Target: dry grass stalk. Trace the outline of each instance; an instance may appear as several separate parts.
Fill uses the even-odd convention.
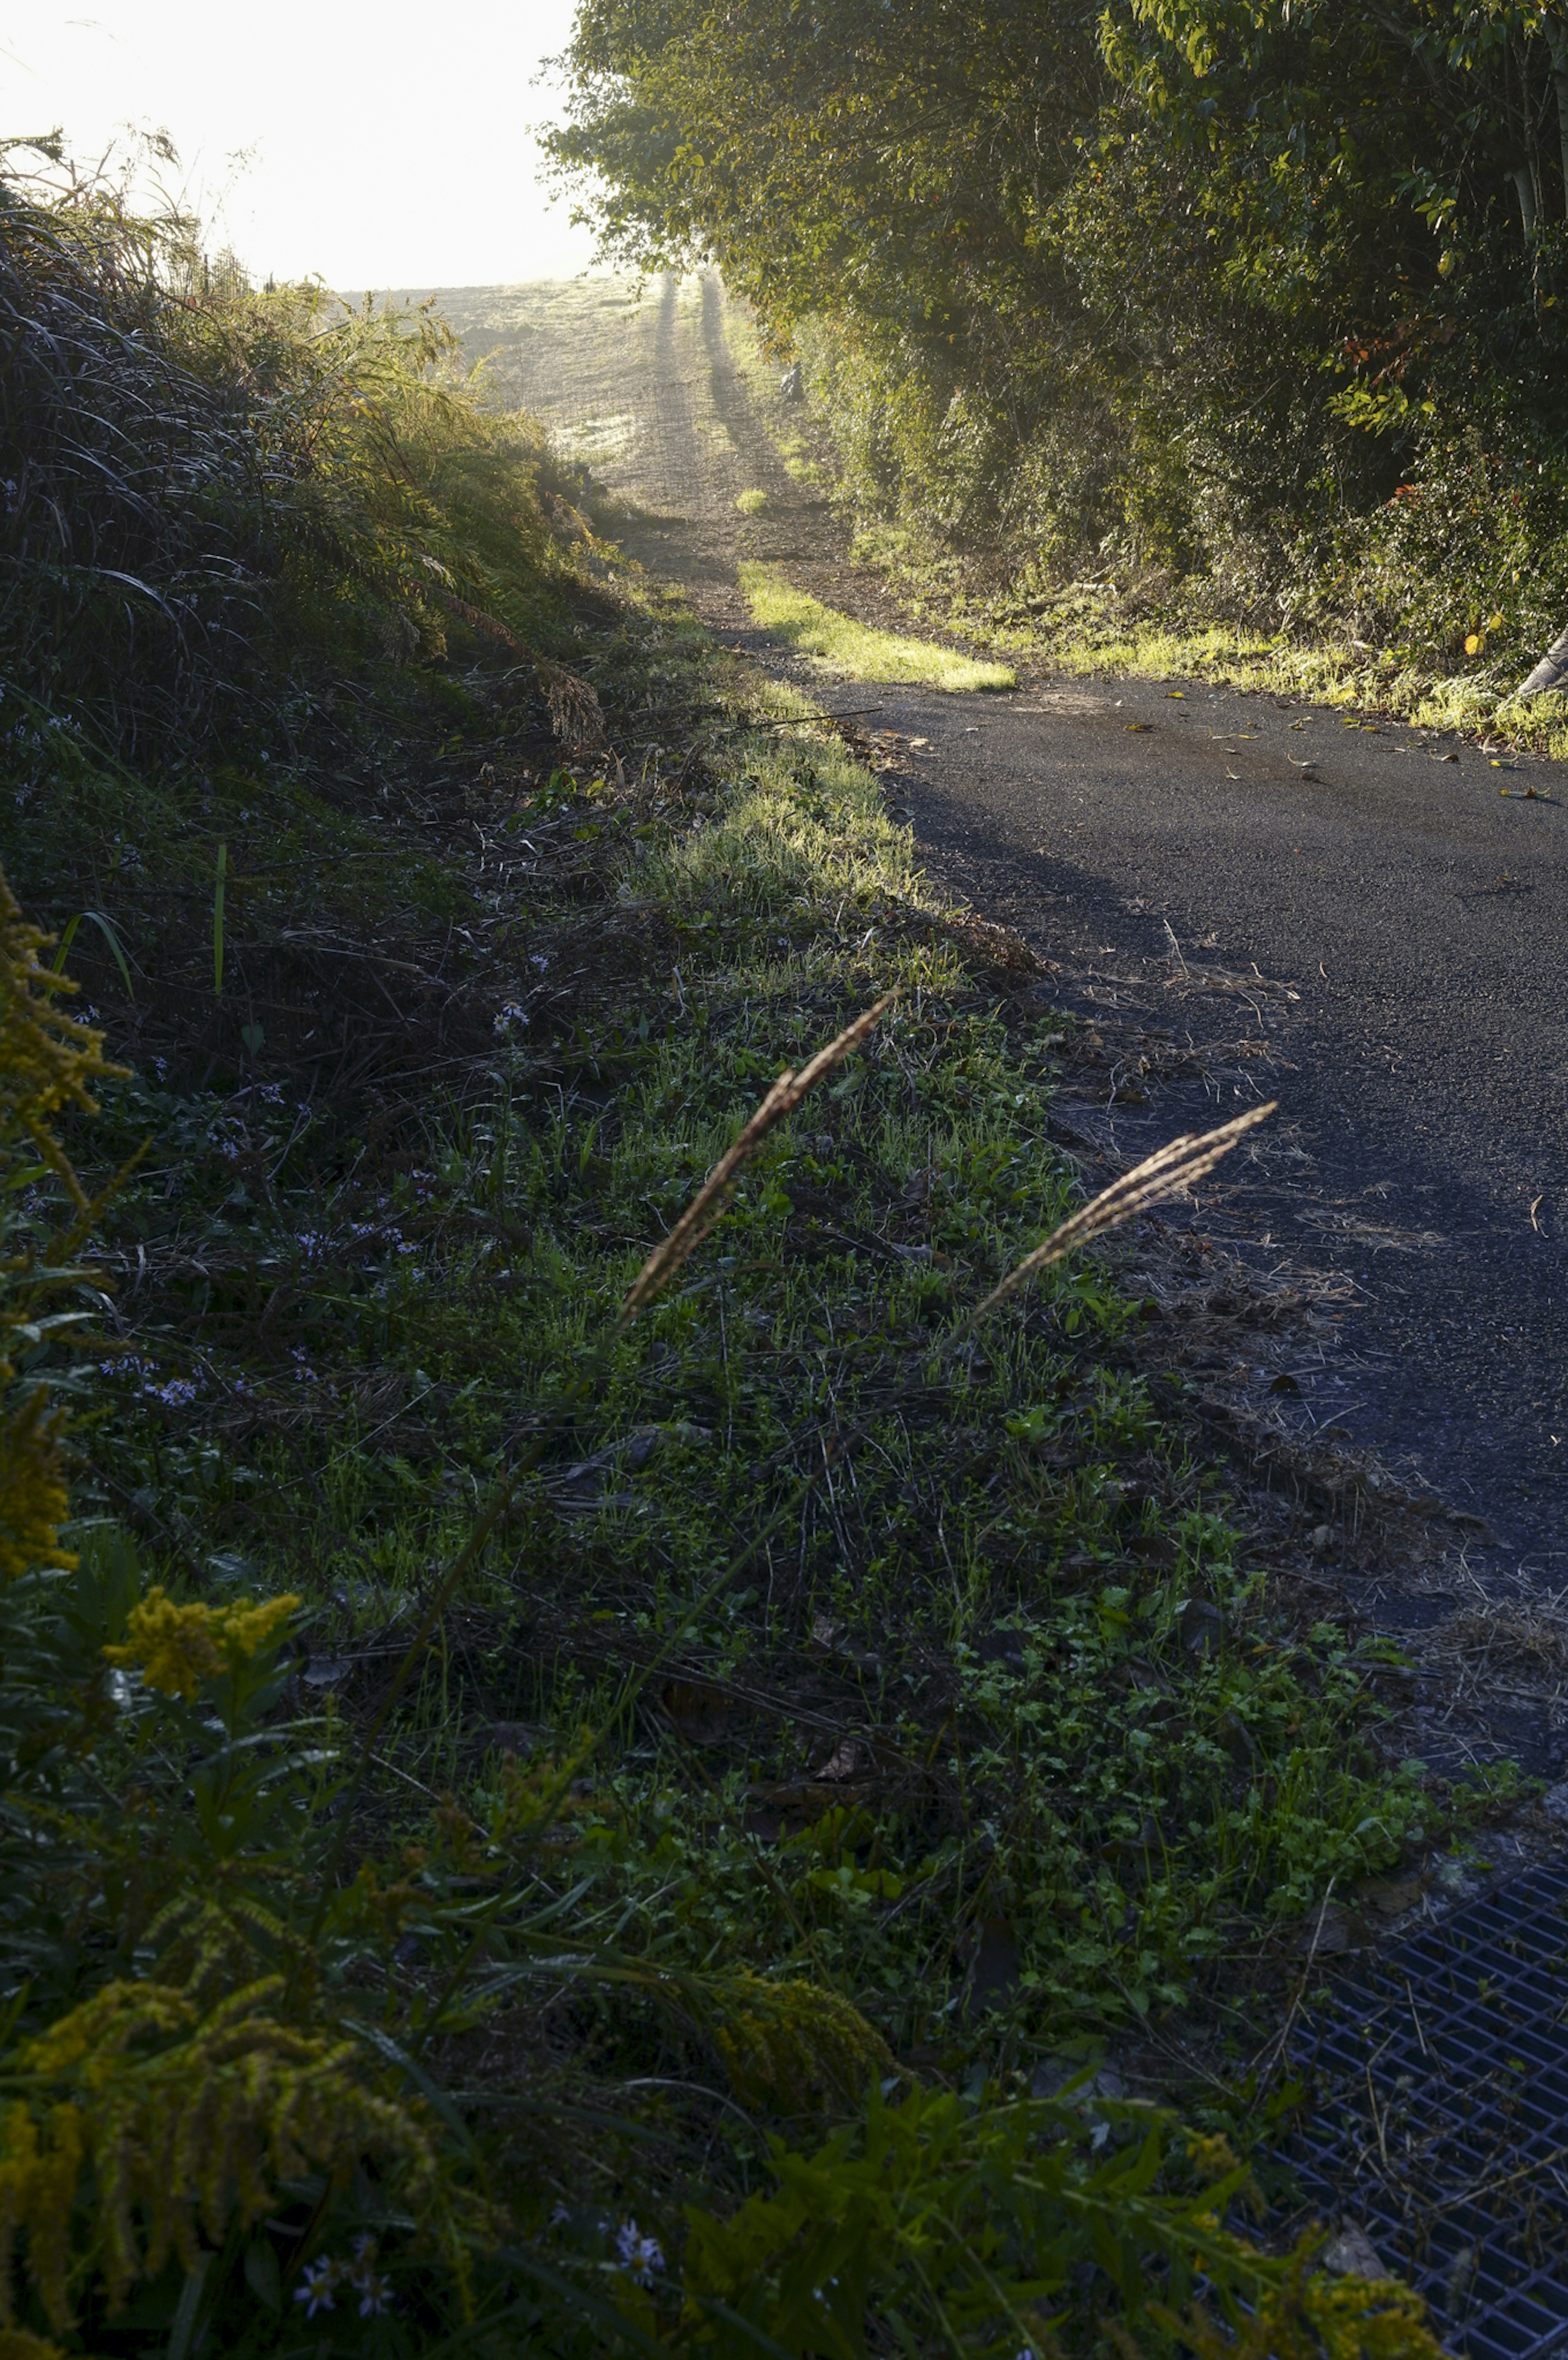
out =
[[[1477,1686],[1483,1674],[1510,1676],[1545,1684],[1560,1683],[1568,1672],[1568,1624],[1560,1612],[1561,1597],[1537,1602],[1465,1607],[1449,1617],[1426,1641],[1421,1653],[1429,1663],[1447,1662],[1455,1665],[1462,1689]]]
[[[797,1072],[786,1071],[776,1081],[731,1147],[713,1167],[703,1185],[646,1262],[623,1304],[616,1329],[620,1330],[655,1297],[706,1237],[722,1214],[740,1174],[771,1131],[800,1104],[815,1084],[855,1052],[867,1037],[898,993],[886,994]]]
[[[474,630],[495,640],[515,653],[526,657],[528,651],[506,626],[493,615],[450,591],[436,593],[440,605]]]
[[[1069,1252],[1125,1225],[1154,1204],[1178,1194],[1213,1169],[1246,1134],[1277,1109],[1272,1100],[1203,1135],[1181,1135],[1123,1175],[1061,1226],[999,1284],[955,1333],[955,1341],[1039,1273],[1062,1261]]]
[[[605,720],[595,693],[588,683],[548,658],[534,658],[536,672],[544,690],[554,732],[562,743],[596,750],[605,744]]]
[[[549,658],[530,652],[502,620],[448,589],[435,593],[441,606],[476,631],[499,642],[531,665],[547,702],[554,735],[565,744],[596,751],[606,745],[606,723],[597,694],[589,683]]]

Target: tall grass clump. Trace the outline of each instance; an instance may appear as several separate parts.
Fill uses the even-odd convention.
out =
[[[312,686],[359,661],[441,660],[453,630],[525,653],[559,615],[553,541],[535,497],[546,446],[531,421],[485,418],[449,366],[453,339],[429,311],[351,311],[316,284],[255,289],[231,260],[214,267],[178,212],[147,218],[105,181],[62,186],[20,170],[14,146],[0,169],[0,439],[5,489],[0,532],[0,656],[18,721],[84,731],[93,748],[123,760],[212,748],[258,723],[287,740]]]

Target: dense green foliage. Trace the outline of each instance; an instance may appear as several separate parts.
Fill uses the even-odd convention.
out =
[[[712,255],[781,342],[796,341],[833,424],[857,503],[970,552],[1005,552],[1025,590],[1075,572],[1188,587],[1188,607],[1271,629],[1341,628],[1427,669],[1533,650],[1560,625],[1568,475],[1561,299],[1568,293],[1568,27],[1539,6],[1347,0],[1112,0],[1105,8],[1049,0],[855,0],[825,9],[800,0],[583,0],[574,34],[572,115],[553,144],[614,253],[650,268]]]

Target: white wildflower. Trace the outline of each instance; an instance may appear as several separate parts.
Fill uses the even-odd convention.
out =
[[[334,2293],[343,2267],[335,2259],[323,2256],[306,2267],[299,2284],[295,2290],[295,2301],[307,2305],[307,2318],[313,2319],[321,2312],[332,2312]]]
[[[615,2245],[621,2264],[632,2276],[636,2283],[645,2288],[650,2287],[656,2275],[663,2272],[666,2266],[660,2246],[654,2237],[641,2234],[635,2218],[621,2223],[615,2236]]]

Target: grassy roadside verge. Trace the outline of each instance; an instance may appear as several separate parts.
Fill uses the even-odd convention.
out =
[[[960,594],[947,602],[944,621],[1002,650],[1078,675],[1185,677],[1393,718],[1422,730],[1496,736],[1512,747],[1568,759],[1568,701],[1560,694],[1540,695],[1520,705],[1510,701],[1535,657],[1487,663],[1483,653],[1465,671],[1440,676],[1426,666],[1402,663],[1395,652],[1259,634],[1209,624],[1186,626],[1177,617],[1144,616],[1112,585],[1073,584],[1046,595],[991,603]]]
[[[933,1349],[949,1320],[1023,1254],[1070,1204],[1071,1175],[1044,1138],[1052,1059],[1046,1021],[989,1002],[920,905],[907,834],[886,820],[872,781],[832,742],[790,728],[732,740],[713,809],[637,839],[606,782],[565,774],[517,816],[518,834],[603,847],[595,946],[633,952],[549,1048],[532,1045],[524,1001],[504,1001],[483,1070],[405,1103],[392,1152],[369,1120],[316,1136],[279,1082],[170,1101],[136,1086],[110,1113],[114,1151],[149,1124],[158,1145],[115,1230],[153,1298],[105,1378],[95,1464],[228,1581],[300,1590],[348,1700],[467,1523],[473,1494],[603,1331],[637,1267],[771,1077],[889,987],[905,994],[871,1048],[772,1142],[689,1285],[611,1356],[599,1401],[574,1415],[467,1596],[466,1659],[447,1668],[440,1730],[409,1741],[408,1774],[439,1787],[495,1721],[548,1751],[613,1699],[618,1671],[680,1626],[680,1674],[604,1805],[621,1819],[628,1895],[681,1859],[696,1923],[662,1931],[694,1961],[722,1938],[759,1970],[806,1956],[831,1969],[900,2053],[989,2047],[960,2001],[980,1928],[1006,1924],[1020,2055],[1183,2003],[1209,1961],[1305,1908],[1327,1881],[1385,1868],[1428,1813],[1419,1777],[1386,1775],[1355,1734],[1366,1703],[1342,1643],[1274,1623],[1216,1482],[1157,1413],[1122,1344],[1138,1311],[1092,1269],[1059,1280],[949,1373]],[[683,1626],[743,1540],[814,1470],[822,1478],[722,1604]],[[524,971],[542,979],[582,949],[582,919],[534,904]],[[789,1858],[789,1902],[762,1879],[757,1825]],[[821,1468],[823,1440],[871,1421],[844,1471]],[[659,1832],[674,1781],[703,1822]]]
[[[1007,665],[983,662],[931,642],[918,640],[867,627],[790,585],[779,566],[743,562],[739,569],[740,584],[757,623],[796,650],[811,656],[824,672],[869,683],[921,683],[953,694],[1015,687],[1017,675]]]
[[[634,606],[619,624],[623,689],[708,709],[707,753],[634,780],[603,757],[494,775],[479,865],[449,842],[436,873],[506,934],[485,1051],[423,1080],[318,1107],[264,1050],[216,1088],[112,1090],[94,1153],[154,1142],[110,1229],[126,1307],[96,1389],[81,1501],[136,1522],[147,1569],[180,1598],[294,1592],[305,1601],[303,1681],[351,1750],[475,1500],[604,1334],[629,1279],[769,1079],[889,987],[904,996],[870,1046],[775,1138],[683,1287],[609,1355],[595,1398],[574,1407],[448,1617],[404,1709],[378,1736],[365,1860],[421,1860],[389,1922],[426,1929],[387,1971],[404,2007],[437,2004],[452,1843],[483,1879],[505,1819],[594,1726],[608,1736],[573,1786],[550,1880],[583,1878],[624,1958],[724,1988],[739,2030],[679,2030],[605,1994],[571,2024],[501,2010],[512,2084],[562,2107],[604,2106],[648,2073],[723,2070],[749,2115],[804,2127],[846,2103],[852,2067],[768,2035],[769,1991],[836,1994],[887,2063],[949,2083],[1044,2090],[1174,2013],[1242,2063],[1258,2034],[1247,1990],[1290,1969],[1292,1928],[1334,1879],[1342,1892],[1432,1842],[1453,1806],[1418,1771],[1381,1761],[1365,1659],[1328,1623],[1301,1630],[1253,1567],[1218,1479],[1136,1371],[1138,1305],[1094,1267],[1057,1275],[952,1370],[939,1338],[1072,1202],[1073,1177],[1045,1137],[1055,1040],[1025,999],[968,971],[869,775],[780,693],[744,698],[678,614]],[[673,2245],[694,2130],[661,2109],[654,2187],[613,2138],[555,2151],[531,2194],[586,2223],[606,2195]],[[741,2196],[762,2162],[757,2132],[704,2125],[703,2194]],[[434,2020],[432,2057],[503,2036],[468,1999]],[[485,892],[495,847],[528,846],[528,875]],[[726,1584],[724,1571],[787,1502],[790,1516]],[[634,1708],[626,1680],[659,1658]]]
[[[961,559],[942,560],[917,551],[909,531],[859,520],[854,536],[855,560],[885,571],[911,616],[1015,663],[1052,668],[1073,676],[1188,678],[1387,717],[1419,729],[1490,736],[1515,748],[1568,759],[1568,700],[1559,692],[1510,701],[1541,650],[1488,658],[1484,646],[1461,672],[1441,672],[1387,650],[1246,629],[1183,617],[1179,596],[1112,581],[1032,585],[1026,572],[1002,590],[988,588]]]
[[[1214,2227],[1241,2179],[1221,2137],[1254,2128],[1257,1994],[1300,1980],[1299,1926],[1314,1901],[1421,1852],[1472,1806],[1379,1750],[1373,1655],[1273,1592],[1171,1387],[1149,1383],[1138,1291],[1107,1262],[1058,1270],[953,1353],[950,1331],[1077,1193],[1046,1126],[1060,1036],[1020,978],[929,894],[869,773],[793,699],[726,667],[676,604],[650,595],[542,467],[481,480],[440,564],[488,547],[549,596],[550,649],[527,657],[465,596],[438,650],[321,632],[299,705],[238,761],[109,759],[82,727],[13,738],[0,859],[35,912],[76,933],[63,961],[131,1071],[94,1078],[101,1114],[37,1092],[49,962],[6,912],[5,1342],[0,1732],[6,1746],[2,2162],[30,2240],[14,2278],[17,2360],[98,2354],[821,2349],[879,2351],[887,2318],[987,2355],[1114,2310],[1150,2349],[1169,2340],[1148,2298],[1186,2301],[1194,2267],[1265,2309],[1274,2350],[1312,2349],[1312,2294]],[[616,1328],[627,1284],[774,1076],[895,988],[877,1031],[768,1142],[716,1231],[644,1318]],[[1216,2072],[1203,2138],[1074,2075],[1173,2027],[1202,2032]],[[39,1133],[41,1105],[92,1188],[121,1173],[88,1275]],[[93,1312],[85,1357],[43,1306]],[[474,455],[455,410],[441,463]]]

